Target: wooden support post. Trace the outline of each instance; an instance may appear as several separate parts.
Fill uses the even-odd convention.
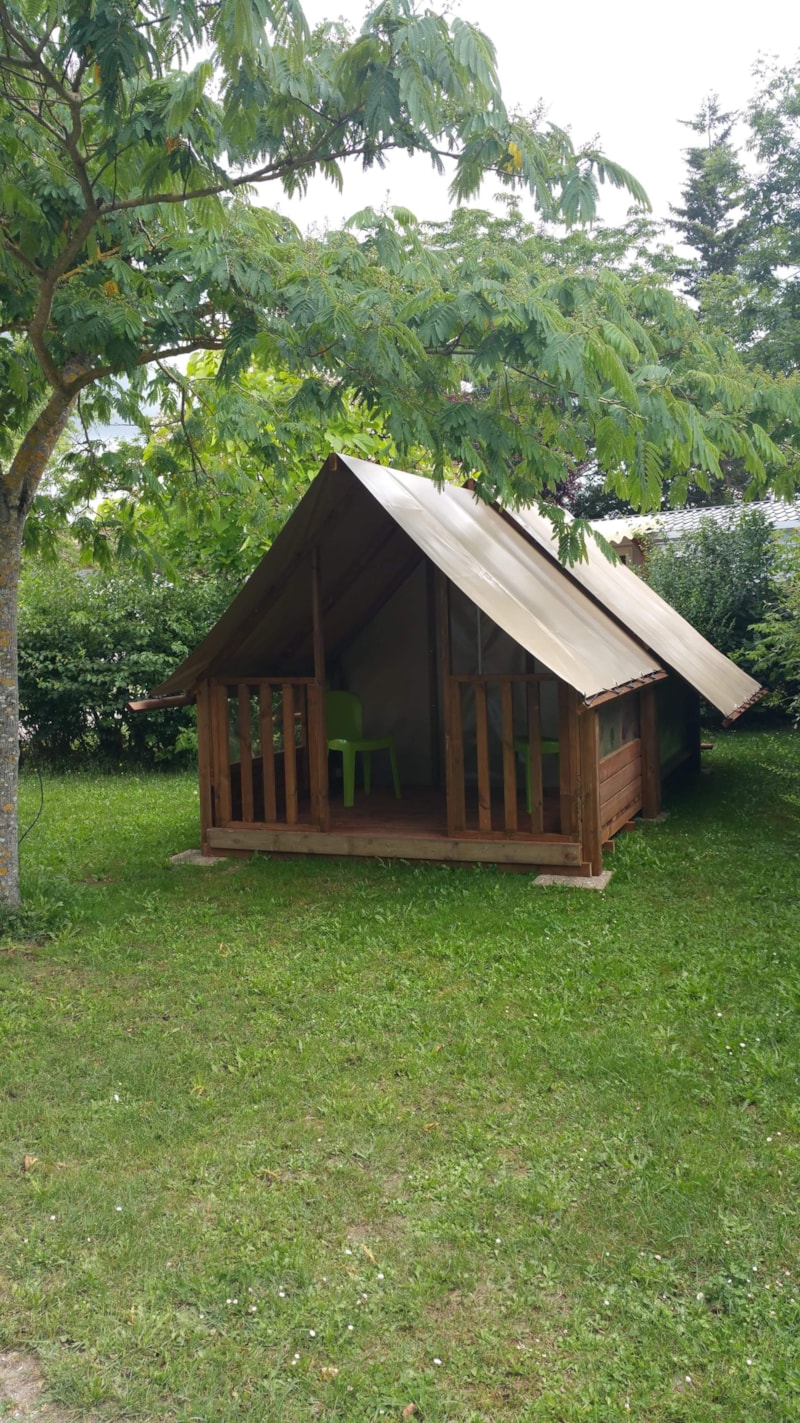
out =
[[[462,714],[460,685],[452,680],[449,586],[446,577],[437,570],[437,637],[443,694],[447,815],[448,835],[452,839],[465,830],[465,797]]]
[[[690,771],[699,774],[701,767],[701,733],[700,696],[694,689],[687,686],[686,691],[687,700],[686,705],[687,745],[689,752],[687,766]]]
[[[579,761],[577,695],[566,683],[558,682],[559,755],[561,833],[580,839],[580,811],[578,791]]]
[[[252,823],[254,818],[254,808],[252,762],[252,736],[250,706],[250,689],[248,684],[240,683],[238,687],[238,720],[240,755],[241,799],[241,818],[244,823]]]
[[[214,781],[216,802],[214,819],[216,825],[225,826],[232,820],[230,761],[230,743],[228,701],[228,689],[226,684],[221,683],[214,686],[212,702],[212,732],[214,755]]]
[[[640,696],[640,727],[642,782],[642,817],[647,820],[655,819],[661,811],[661,778],[658,701],[658,690],[656,684],[642,689]]]
[[[297,761],[295,735],[294,702],[294,689],[292,683],[283,683],[282,688],[282,716],[286,809],[286,820],[288,825],[296,825],[298,818]]]
[[[312,625],[314,668],[314,684],[308,690],[308,721],[307,725],[308,757],[310,777],[312,821],[324,832],[329,829],[330,823],[326,713],[326,684],[321,592],[320,553],[319,545],[312,550],[311,581]]]
[[[196,699],[197,715],[198,758],[199,795],[201,834],[201,848],[206,854],[208,832],[213,824],[213,759],[211,739],[211,699],[209,683],[205,681],[197,689]]]
[[[529,768],[531,795],[531,832],[535,834],[543,833],[544,825],[543,800],[543,771],[541,741],[540,682],[531,682],[527,688],[528,742]]]
[[[500,692],[501,698],[504,796],[504,824],[506,832],[515,832],[518,828],[517,779],[516,754],[514,743],[513,687],[509,680],[501,683]]]
[[[272,705],[272,684],[262,682],[259,687],[259,736],[261,753],[264,806],[264,818],[267,823],[275,823],[277,818],[275,760],[274,745],[274,729]]]
[[[491,795],[487,695],[486,682],[477,683],[474,687],[477,755],[478,801],[478,822],[480,831],[490,831],[492,827]]]
[[[430,767],[431,785],[439,787],[443,785],[442,736],[437,639],[436,568],[430,560],[426,559],[425,567],[426,589],[426,613],[428,648],[428,685]]]
[[[584,708],[578,718],[580,765],[581,837],[583,860],[591,864],[591,875],[599,875],[603,869],[599,764],[599,720],[596,710]]]

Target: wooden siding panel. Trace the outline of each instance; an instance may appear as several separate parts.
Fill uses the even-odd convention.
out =
[[[611,837],[642,808],[642,750],[641,741],[637,739],[606,758],[600,763],[600,804],[601,826],[603,838]]]
[[[623,767],[631,762],[641,758],[641,745],[639,739],[635,739],[600,760],[599,771],[601,783],[617,773]]]

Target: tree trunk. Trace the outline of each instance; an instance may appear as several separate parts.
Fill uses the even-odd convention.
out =
[[[18,589],[22,540],[25,518],[19,511],[0,504],[0,908],[17,908],[20,902],[19,879],[17,806],[19,744],[18,711],[17,638]]]
[[[27,515],[50,458],[67,423],[75,398],[64,389],[54,391],[23,439],[8,470],[0,479],[0,909],[16,909],[20,902],[18,841],[18,773],[19,751],[17,630],[18,614],[18,592],[23,532]],[[80,362],[74,360],[66,369],[71,376]]]

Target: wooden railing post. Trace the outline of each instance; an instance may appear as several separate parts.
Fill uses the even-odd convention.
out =
[[[443,708],[445,751],[447,816],[448,836],[454,838],[465,830],[465,798],[462,713],[460,685],[452,679],[452,658],[451,654],[449,588],[446,577],[437,570],[437,639],[443,691]]]
[[[241,800],[241,819],[246,823],[252,823],[254,816],[253,776],[252,771],[252,735],[250,705],[250,689],[248,684],[239,683],[238,688],[238,721],[240,752]]]
[[[474,688],[477,756],[478,800],[478,824],[481,831],[491,831],[492,823],[489,742],[487,696],[487,686],[485,681],[476,681]]]
[[[282,716],[286,811],[286,823],[292,825],[297,823],[298,815],[297,762],[295,735],[294,704],[294,688],[292,682],[284,682],[282,686]]]
[[[503,777],[504,785],[504,823],[506,832],[514,832],[518,830],[517,778],[516,755],[514,740],[513,697],[513,685],[508,681],[503,681],[500,688],[502,721]]]
[[[531,832],[535,834],[543,833],[544,823],[543,773],[542,766],[540,703],[540,681],[530,681],[527,688],[528,747],[531,800]]]
[[[312,551],[311,586],[313,650],[314,660],[314,684],[308,690],[308,748],[312,809],[312,818],[323,832],[329,829],[330,819],[326,714],[325,661],[321,599],[320,549],[316,545]]]
[[[196,694],[198,753],[198,769],[201,836],[201,848],[206,851],[208,831],[214,823],[213,788],[214,775],[211,718],[211,696],[209,684],[206,680],[198,686]]]
[[[277,822],[276,783],[274,741],[274,728],[272,704],[273,689],[271,683],[259,683],[259,736],[261,752],[264,807],[264,816],[267,823]]]
[[[228,705],[228,687],[223,681],[214,686],[211,702],[212,726],[212,737],[214,757],[214,782],[216,794],[215,823],[221,826],[228,825],[232,818],[231,781],[230,768],[230,739]]]
[[[580,811],[578,791],[579,760],[578,735],[577,694],[565,682],[558,682],[559,759],[561,822],[561,833],[580,839]]]

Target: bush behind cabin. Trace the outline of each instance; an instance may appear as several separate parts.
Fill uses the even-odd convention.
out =
[[[56,764],[69,761],[166,766],[192,762],[196,749],[195,712],[191,707],[144,715],[127,712],[126,702],[146,695],[200,641],[228,603],[233,589],[226,582],[209,580],[197,575],[182,575],[173,582],[157,575],[148,580],[135,571],[105,572],[62,564],[56,567],[36,566],[26,568],[21,585],[19,636],[21,741],[42,760]]]

